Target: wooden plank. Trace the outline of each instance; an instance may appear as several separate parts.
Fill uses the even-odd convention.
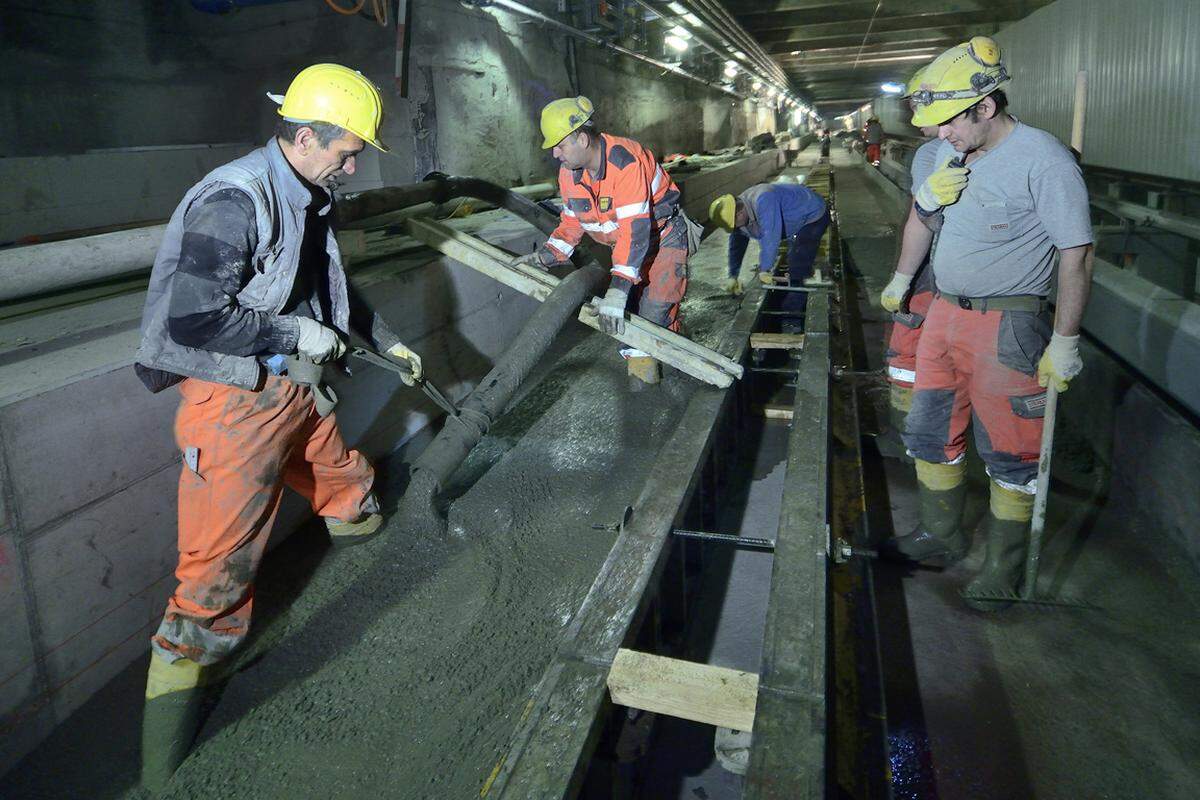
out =
[[[764,417],[768,419],[777,419],[791,421],[794,416],[794,411],[792,407],[780,404],[766,404],[761,407],[761,412]]]
[[[804,342],[804,334],[753,333],[750,338],[750,345],[752,349],[802,349]]]
[[[620,648],[614,660],[606,681],[614,704],[742,731],[752,731],[757,696],[758,676],[752,673],[677,659]]]
[[[429,219],[416,217],[407,220],[408,229],[413,237],[444,254],[520,292],[543,302],[560,282],[557,278],[535,267],[517,263],[513,256],[470,235]],[[630,347],[640,350],[702,381],[724,388],[744,375],[741,364],[697,343],[635,315],[627,315],[625,333],[613,337]],[[599,331],[596,306],[601,300],[593,297],[592,302],[580,310],[579,321]]]
[[[413,237],[444,254],[522,293],[543,302],[558,284],[558,279],[544,272],[513,263],[514,257],[469,235],[428,219],[416,217],[407,220],[407,228]]]

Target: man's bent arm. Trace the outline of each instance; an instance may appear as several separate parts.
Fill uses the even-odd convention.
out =
[[[1091,244],[1060,250],[1056,311],[1054,327],[1055,332],[1063,336],[1078,335],[1082,318],[1089,296],[1094,264],[1094,248]]]
[[[915,274],[929,252],[933,241],[934,232],[927,227],[917,213],[914,205],[909,208],[909,213],[903,227],[900,252],[895,271],[901,274],[911,276]]]

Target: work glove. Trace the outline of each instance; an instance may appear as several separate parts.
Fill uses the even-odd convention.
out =
[[[733,277],[730,277],[725,285],[724,290],[727,294],[734,296],[740,296],[743,292],[743,287],[737,276]]]
[[[968,181],[969,170],[965,167],[951,166],[951,162],[958,156],[951,156],[921,184],[915,196],[916,204],[927,213],[932,213],[943,207],[957,202]]]
[[[618,287],[610,287],[597,307],[599,318],[600,329],[605,333],[611,335],[620,335],[624,333],[625,327],[624,314],[628,299],[628,292]]]
[[[887,311],[893,313],[898,312],[911,283],[913,276],[896,272],[881,294],[880,299],[881,306]]]
[[[307,317],[296,317],[299,325],[299,334],[297,344],[297,354],[317,364],[323,364],[329,361],[339,359],[344,355],[346,347],[340,336],[333,330]]]
[[[1040,359],[1037,368],[1039,386],[1048,387],[1053,380],[1053,385],[1058,392],[1066,391],[1069,381],[1081,372],[1083,364],[1078,349],[1078,335],[1064,336],[1054,332]]]
[[[773,274],[765,271],[759,271],[758,276],[760,283],[764,286],[774,286],[775,282]]]
[[[423,369],[421,357],[402,343],[397,343],[386,352],[388,356],[398,361],[408,362],[411,372],[411,376],[401,375],[401,379],[407,386],[414,386],[423,378]]]
[[[544,271],[548,269],[547,265],[542,261],[541,252],[541,248],[531,253],[520,257],[513,263],[533,267]]]

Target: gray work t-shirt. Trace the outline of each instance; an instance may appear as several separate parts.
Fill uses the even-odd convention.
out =
[[[937,167],[936,157],[942,143],[940,139],[934,138],[921,145],[914,154],[910,165],[911,187],[911,192],[914,197],[921,185]],[[932,251],[927,261],[920,266],[916,275],[913,285],[914,294],[934,290],[933,270],[928,263],[932,258]]]
[[[1079,167],[1070,151],[1049,133],[1018,122],[1002,144],[969,165],[968,185],[956,203],[943,209],[944,222],[938,238],[933,264],[939,291],[969,297],[1049,294],[1056,250],[1080,246],[1093,242],[1087,192]],[[944,141],[935,156],[938,164],[955,155],[953,146]]]
[[[936,160],[938,151],[942,144],[942,140],[934,138],[921,145],[914,154],[910,167],[911,185],[911,194],[915,196],[920,187],[938,165]]]

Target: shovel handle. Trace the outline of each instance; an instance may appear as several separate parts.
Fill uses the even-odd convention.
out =
[[[1030,529],[1030,537],[1025,568],[1025,577],[1022,595],[1026,600],[1034,597],[1044,530],[1050,483],[1050,475],[1058,397],[1058,391],[1051,380],[1051,385],[1047,387],[1046,401],[1037,475],[1037,486]]]

